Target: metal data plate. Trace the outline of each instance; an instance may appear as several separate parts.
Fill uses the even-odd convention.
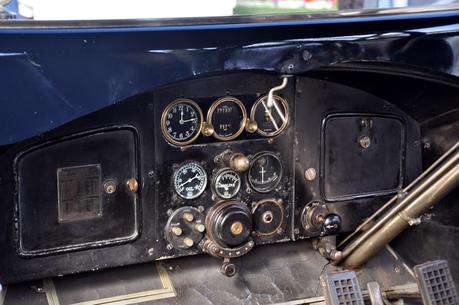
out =
[[[84,219],[88,219],[102,216],[101,201],[102,203],[101,192],[101,166],[98,164],[94,165],[88,165],[75,167],[57,168],[58,194],[58,214],[59,222],[74,221]]]

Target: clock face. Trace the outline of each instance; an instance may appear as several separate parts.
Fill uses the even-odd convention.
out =
[[[215,180],[214,188],[216,193],[220,198],[224,199],[228,199],[232,198],[237,195],[240,189],[241,185],[241,179],[239,175],[234,171],[230,169],[225,169],[217,173]]]
[[[204,191],[206,187],[207,183],[207,175],[203,167],[197,163],[193,162],[190,162],[183,165],[175,172],[174,177],[174,184],[175,190],[179,196],[185,199],[194,199],[200,196]]]
[[[180,100],[173,103],[167,107],[163,114],[162,121],[162,131],[168,141],[174,144],[181,145],[188,145],[198,137],[201,129],[202,121],[202,113],[197,104],[190,100]]]

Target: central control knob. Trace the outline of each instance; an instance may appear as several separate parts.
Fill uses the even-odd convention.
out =
[[[252,214],[246,205],[238,201],[226,201],[218,204],[211,209],[206,219],[206,223],[211,228],[210,233],[213,240],[224,247],[233,247],[238,246],[247,241],[252,231]]]

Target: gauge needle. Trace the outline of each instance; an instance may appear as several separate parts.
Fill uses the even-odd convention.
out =
[[[182,125],[184,124],[183,116],[185,114],[183,112],[183,108],[181,111],[181,117],[179,122],[181,126]]]
[[[182,123],[182,124],[186,122],[195,121],[196,119],[197,118],[192,118],[187,120],[183,120],[181,121]]]
[[[267,171],[265,171],[263,166],[261,166],[261,172],[260,170],[262,183],[264,183],[264,173]]]
[[[272,116],[270,109],[268,109],[268,108],[263,100],[262,99],[262,103],[265,109],[265,111],[268,115],[270,119],[276,130],[280,129],[279,128],[277,124]]]
[[[183,183],[179,185],[179,189],[180,188],[189,183],[195,179],[198,178],[200,178],[205,177],[201,175],[201,176],[198,174],[197,173],[194,177],[190,178],[186,181]]]

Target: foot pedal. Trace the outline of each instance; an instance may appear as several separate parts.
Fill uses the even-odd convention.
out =
[[[459,300],[447,261],[443,260],[438,260],[418,265],[414,267],[415,274],[424,305],[459,305]]]
[[[346,272],[341,272],[326,274],[321,276],[320,280],[322,288],[324,293],[325,299],[327,305],[364,305],[363,297],[359,283],[356,276],[355,272],[351,271],[344,271]]]

